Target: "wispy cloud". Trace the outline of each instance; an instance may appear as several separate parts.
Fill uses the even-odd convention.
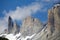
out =
[[[11,10],[7,13],[6,11],[6,16],[10,16],[14,19],[20,20],[19,19],[21,20],[27,17],[27,16],[31,16],[31,14],[33,14],[37,12],[37,11],[41,9],[41,5],[37,3],[33,4],[32,4],[28,6],[20,7],[18,6],[17,5],[16,10]]]
[[[39,3],[33,3],[27,6],[21,7],[17,6],[15,10],[10,10],[8,13],[5,9],[3,12],[5,14],[4,18],[0,19],[0,30],[3,30],[8,27],[6,27],[8,23],[8,17],[11,16],[12,18],[12,19],[16,20],[14,19],[18,20],[22,20],[28,16],[32,16],[30,15],[33,14],[42,9],[40,8],[42,7]]]
[[[3,20],[0,19],[0,32],[1,34],[4,30],[4,29],[8,28],[5,26],[7,26],[6,22],[3,18]]]

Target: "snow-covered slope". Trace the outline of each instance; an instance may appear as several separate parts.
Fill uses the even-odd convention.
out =
[[[1,34],[0,37],[4,37],[3,36],[8,39],[11,40],[23,40],[32,39],[32,37],[33,37],[37,34],[30,35],[32,36],[26,36],[25,38],[20,34],[22,33],[19,33],[15,35],[13,34]]]

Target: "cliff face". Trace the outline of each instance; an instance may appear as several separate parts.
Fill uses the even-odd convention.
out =
[[[11,33],[13,26],[13,22],[11,17],[9,15],[8,22],[8,33]]]
[[[48,10],[48,26],[47,30],[48,28],[48,33],[51,35],[53,33],[54,29],[54,20],[55,22],[54,17],[53,9],[49,9],[51,10]]]
[[[43,28],[41,32],[39,32],[36,36],[31,39],[34,40],[60,40],[60,4],[56,4],[58,5],[55,5],[52,9],[48,10],[48,22],[47,26]]]
[[[23,22],[21,29],[21,31],[19,32],[21,32],[23,36],[30,36],[35,33],[39,33],[37,32],[41,31],[42,27],[42,24],[38,19],[30,17],[27,17]]]
[[[48,26],[47,30],[48,28],[47,34],[48,32],[48,40],[60,40],[60,4],[58,4],[54,5],[54,6],[50,11],[49,9],[48,15],[49,13],[48,18]],[[51,16],[51,14],[52,14],[52,15]]]
[[[56,5],[55,4],[54,13],[54,18],[55,22],[54,20],[55,24],[54,23],[55,27],[55,28],[57,32],[60,32],[60,4]]]
[[[48,16],[48,30],[51,32],[49,33],[53,33],[55,30],[56,33],[60,32],[60,4],[55,5],[50,11],[49,9]]]

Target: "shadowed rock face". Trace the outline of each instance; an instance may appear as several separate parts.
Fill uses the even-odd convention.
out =
[[[8,32],[6,32],[10,34],[11,33],[15,34],[19,32],[18,26],[15,20],[14,23],[12,19],[9,15],[8,22]]]
[[[9,16],[8,21],[8,33],[11,33],[13,26],[12,18]]]
[[[30,17],[27,17],[23,22],[20,32],[21,32],[23,36],[30,36],[34,34],[34,33],[38,33],[42,28],[42,24],[38,19]]]

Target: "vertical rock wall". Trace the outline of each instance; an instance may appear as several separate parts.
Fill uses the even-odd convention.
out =
[[[57,32],[60,32],[60,4],[56,5],[55,4],[54,13],[54,19],[55,21],[54,22],[55,28]]]
[[[49,10],[48,11],[48,23],[46,28],[44,27],[41,32],[39,32],[36,36],[31,39],[34,40],[60,40],[60,4],[55,4],[57,5],[53,5],[55,6]]]
[[[49,34],[52,34],[54,29],[54,16],[53,9],[50,9],[48,12],[48,30]]]
[[[11,33],[13,26],[12,18],[9,16],[8,21],[8,33]]]

